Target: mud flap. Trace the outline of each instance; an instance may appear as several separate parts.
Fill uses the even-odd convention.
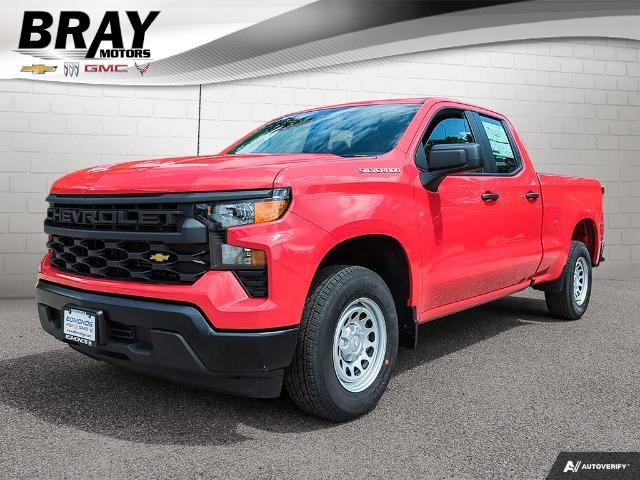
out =
[[[400,320],[399,329],[399,344],[404,347],[413,349],[417,346],[418,334],[417,312],[415,307],[408,307],[405,313]]]

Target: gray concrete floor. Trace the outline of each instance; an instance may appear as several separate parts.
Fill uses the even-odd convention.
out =
[[[640,450],[640,267],[620,264],[597,270],[588,313],[578,322],[559,322],[548,315],[541,292],[529,291],[421,326],[418,349],[401,351],[397,371],[376,411],[347,424],[330,424],[303,415],[285,399],[259,401],[219,395],[147,378],[84,357],[40,331],[33,300],[0,300],[0,478],[235,478],[328,477],[369,478],[544,478],[560,450]]]

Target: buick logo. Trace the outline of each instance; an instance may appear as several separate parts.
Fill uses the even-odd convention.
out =
[[[65,76],[67,76],[71,77],[75,76],[77,77],[79,73],[79,62],[64,62],[64,72]]]

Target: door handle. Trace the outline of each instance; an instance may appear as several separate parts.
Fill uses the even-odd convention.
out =
[[[537,192],[534,192],[533,191],[526,193],[525,196],[527,200],[536,200],[541,195]]]
[[[481,195],[482,200],[486,202],[493,201],[495,201],[499,199],[499,194],[492,192],[488,192]]]

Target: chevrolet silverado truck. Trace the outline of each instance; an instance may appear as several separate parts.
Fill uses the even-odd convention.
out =
[[[592,268],[603,260],[603,188],[597,180],[537,174],[521,140],[510,121],[499,113],[452,100],[425,98],[355,103],[309,110],[274,119],[216,155],[153,160],[94,167],[66,175],[52,185],[44,228],[48,236],[48,251],[39,268],[37,303],[41,325],[48,333],[87,356],[150,375],[226,393],[265,398],[279,396],[283,387],[298,406],[315,416],[342,422],[368,412],[376,405],[391,378],[399,346],[415,346],[420,324],[532,287],[544,291],[550,314],[569,321],[581,318],[588,306],[592,283]]]

